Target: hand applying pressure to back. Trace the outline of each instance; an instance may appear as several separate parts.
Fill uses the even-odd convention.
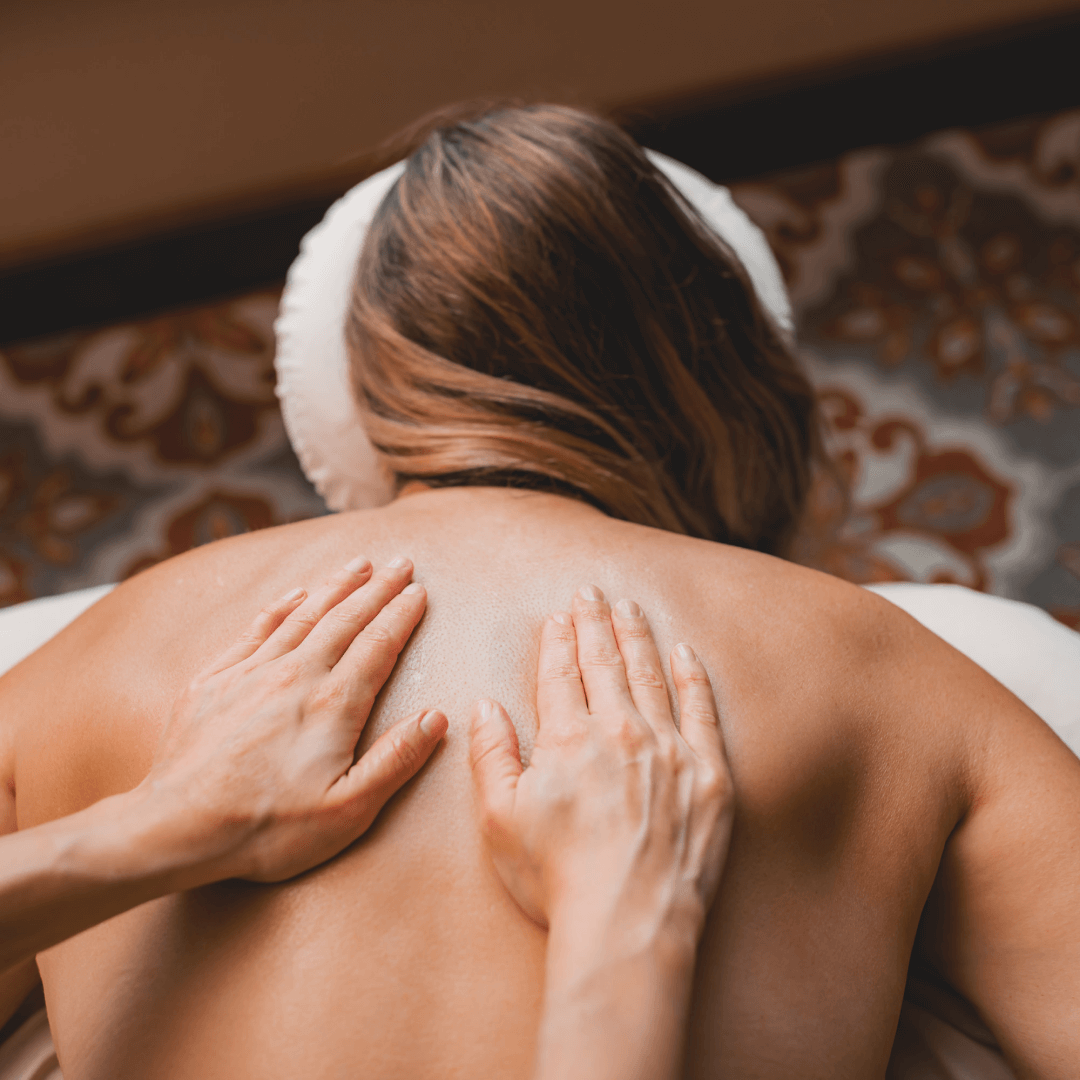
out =
[[[734,798],[713,691],[705,669],[688,645],[676,646],[670,661],[679,704],[680,726],[675,726],[661,662],[645,617],[636,604],[623,600],[611,611],[599,590],[589,585],[574,598],[572,614],[554,614],[543,628],[538,671],[538,734],[528,767],[522,769],[514,727],[500,704],[478,702],[471,725],[471,760],[482,830],[500,879],[525,913],[549,929],[544,1004],[536,1056],[535,1080],[624,1080],[673,1078],[679,1074],[695,952],[725,861],[734,812]]]
[[[426,607],[426,592],[412,581],[412,564],[400,558],[375,573],[367,559],[356,559],[310,596],[300,588],[263,610],[234,646],[193,680],[174,706],[148,776],[133,790],[100,800],[80,812],[15,833],[14,800],[0,804],[0,859],[0,976],[31,964],[35,954],[87,928],[155,897],[232,877],[278,882],[325,862],[363,834],[387,800],[421,768],[447,729],[447,719],[431,710],[396,724],[355,761],[355,750],[376,696]]]

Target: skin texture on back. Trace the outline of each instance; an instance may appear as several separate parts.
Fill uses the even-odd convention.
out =
[[[296,583],[313,586],[354,555],[365,554],[378,566],[399,553],[411,557],[429,595],[429,609],[373,712],[361,749],[394,721],[425,706],[440,707],[451,721],[446,744],[358,843],[330,863],[281,886],[231,882],[152,902],[68,941],[38,958],[65,1077],[245,1077],[528,1076],[542,988],[544,934],[513,905],[484,854],[473,819],[465,732],[472,701],[491,696],[507,705],[527,756],[535,728],[535,663],[540,622],[587,582],[638,601],[648,614],[662,657],[681,639],[695,646],[715,685],[737,798],[730,857],[699,954],[686,1069],[692,1077],[868,1077],[884,1075],[919,921],[950,835],[971,833],[971,811],[997,789],[985,727],[1003,714],[1018,733],[1038,724],[1006,691],[887,602],[839,581],[768,557],[610,520],[591,508],[551,495],[461,488],[409,496],[382,510],[338,515],[237,538],[176,558],[121,587],[0,682],[4,761],[12,772],[19,828],[67,814],[141,781],[170,705],[187,680],[237,634],[258,608]],[[949,958],[938,944],[927,948],[941,970],[987,971],[966,954]],[[952,889],[920,940],[955,918]],[[1080,780],[1046,742],[1048,761],[1080,792]]]

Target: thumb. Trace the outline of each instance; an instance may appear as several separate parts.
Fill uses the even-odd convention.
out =
[[[360,811],[364,830],[388,800],[409,780],[415,775],[430,756],[448,728],[447,718],[438,710],[427,710],[407,720],[400,722],[380,737],[330,790],[330,803],[339,806],[355,805]]]
[[[516,731],[505,709],[497,702],[485,699],[477,702],[472,711],[470,725],[470,762],[474,786],[486,825],[497,823],[509,817],[512,810],[517,784],[522,772],[519,747]]]

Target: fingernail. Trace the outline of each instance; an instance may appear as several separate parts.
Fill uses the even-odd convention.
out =
[[[593,585],[588,585],[581,588],[578,593],[579,597],[587,601],[595,602],[604,600],[604,594],[599,588]]]
[[[481,720],[485,722],[489,721],[494,717],[495,713],[493,702],[487,699],[484,699],[479,702],[479,709]]]
[[[370,567],[370,562],[365,556],[358,556],[345,565],[345,570],[351,573],[357,573]]]
[[[616,604],[614,609],[615,613],[624,618],[635,618],[640,617],[642,613],[641,609],[637,603],[631,600],[623,599]]]
[[[291,603],[301,600],[306,594],[306,590],[298,586],[281,599],[283,603]]]
[[[440,713],[436,711],[429,711],[421,718],[419,726],[425,736],[431,737],[437,734],[441,734],[446,730],[448,723],[445,717]]]
[[[410,565],[410,561],[404,557],[399,556],[394,558],[387,563],[387,568],[394,569],[399,569]]]
[[[556,612],[551,615],[551,618],[556,622],[564,626],[572,624],[572,618],[568,613],[562,612]]]
[[[424,586],[416,582],[414,582],[407,585],[403,591],[403,594],[415,595],[424,592]]]
[[[675,647],[674,652],[681,660],[688,661],[692,661],[697,659],[695,652],[687,643],[680,643]]]

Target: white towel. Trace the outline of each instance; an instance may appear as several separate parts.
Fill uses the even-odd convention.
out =
[[[25,1021],[0,1047],[0,1080],[62,1080],[45,1009],[41,1008]]]

